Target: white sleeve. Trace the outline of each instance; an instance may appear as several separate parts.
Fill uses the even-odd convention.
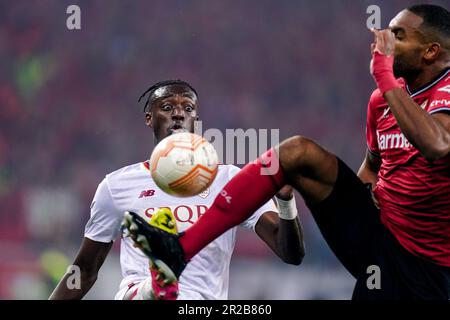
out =
[[[265,212],[269,211],[278,212],[278,210],[275,205],[274,201],[271,199],[261,207],[251,216],[245,221],[240,224],[240,226],[245,228],[254,230],[257,223],[259,219]]]
[[[255,227],[259,219],[265,212],[269,211],[278,212],[278,210],[273,200],[270,200],[262,206],[256,211],[246,220],[240,224],[241,227],[254,230]],[[229,179],[231,180],[240,170],[238,167],[232,166],[229,172]]]
[[[106,178],[99,184],[91,205],[91,209],[90,218],[85,227],[85,237],[95,241],[107,243],[115,240],[121,232],[121,224],[123,217],[123,212],[121,211],[115,206]]]

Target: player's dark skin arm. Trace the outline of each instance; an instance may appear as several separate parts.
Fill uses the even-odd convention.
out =
[[[388,91],[383,95],[388,104],[402,132],[406,137],[410,143],[414,145],[426,159],[431,161],[440,159],[446,156],[450,153],[450,115],[442,113],[438,113],[431,115],[420,107],[417,103],[415,103],[405,90],[399,88]]]
[[[80,289],[68,289],[67,282],[72,274],[65,274],[51,295],[49,300],[78,300],[83,298],[96,281],[99,270],[103,264],[112,246],[112,242],[108,243],[97,242],[84,237],[82,244],[73,264],[79,267],[81,272],[81,281]]]
[[[388,104],[402,132],[411,144],[415,146],[426,159],[431,161],[440,159],[446,156],[450,153],[450,115],[441,113],[431,115],[420,107],[409,95],[403,88],[395,88],[384,93],[384,98]],[[394,21],[391,26],[391,30],[387,29],[381,31],[373,30],[375,38],[374,42],[371,47],[372,52],[377,51],[385,55],[390,56],[394,54],[396,39],[397,28]],[[442,61],[440,62],[435,62],[434,65],[424,69],[422,76],[412,84],[416,88],[430,81],[448,66],[448,62]],[[438,56],[442,49],[439,43],[433,43],[427,50],[424,58],[431,59]]]
[[[269,211],[264,213],[260,218],[254,229],[258,235],[272,250],[276,254],[285,262],[294,265],[300,265],[305,255],[303,232],[298,215],[294,220],[288,220],[280,219],[276,212]],[[285,192],[284,191],[276,195],[283,200],[289,200],[293,196],[292,191]]]

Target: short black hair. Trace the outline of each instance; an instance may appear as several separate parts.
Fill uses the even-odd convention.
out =
[[[168,86],[171,85],[182,85],[187,87],[194,92],[197,97],[198,97],[197,91],[188,83],[185,81],[177,79],[178,80],[165,80],[154,84],[147,89],[140,97],[138,101],[139,103],[148,93],[148,98],[144,106],[143,112],[147,112],[147,105],[148,107],[150,100],[150,98],[154,91],[162,87]]]
[[[414,5],[406,9],[418,16],[422,17],[423,21],[422,26],[430,29],[437,32],[446,37],[450,37],[450,12],[446,9],[438,5],[424,4]]]

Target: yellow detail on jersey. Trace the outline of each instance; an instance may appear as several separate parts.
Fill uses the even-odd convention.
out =
[[[161,229],[167,232],[172,234],[176,234],[178,233],[176,221],[170,209],[165,207],[158,209],[156,213],[152,215],[152,217],[149,223],[149,224],[153,226]]]

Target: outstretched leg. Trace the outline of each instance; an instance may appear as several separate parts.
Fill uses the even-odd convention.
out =
[[[369,246],[370,236],[374,233],[369,230],[375,224],[368,220],[376,216],[376,209],[372,203],[369,191],[358,178],[343,162],[311,140],[300,136],[296,136],[282,142],[278,147],[271,149],[253,162],[245,166],[232,180],[227,183],[215,200],[213,204],[197,222],[178,237],[184,254],[183,261],[188,261],[204,247],[229,229],[243,222],[262,205],[273,197],[282,186],[290,184],[297,189],[305,200],[325,238],[336,255],[353,275],[357,276],[365,262]],[[184,267],[177,262],[178,257],[163,252],[164,258],[160,258],[172,267],[177,266],[179,276]],[[158,257],[163,250],[153,251]],[[274,167],[279,169],[274,173],[270,172]],[[160,236],[160,232],[154,235]]]
[[[336,156],[326,150],[313,141],[301,136],[296,136],[283,141],[275,150],[279,156],[280,164],[284,173],[285,182],[293,186],[302,196],[305,201],[308,205],[319,203],[328,197],[332,191],[338,175],[338,161]]]
[[[264,203],[268,201],[284,184],[290,184],[301,194],[312,213],[324,237],[336,255],[350,272],[356,277],[366,264],[371,245],[370,241],[373,234],[371,230],[377,223],[373,221],[376,214],[376,209],[372,203],[369,191],[359,179],[342,161],[310,139],[300,136],[295,136],[284,141],[277,147],[268,151],[254,162],[247,165],[226,185],[209,210],[190,228],[179,239],[185,253],[185,257],[188,261],[205,246],[230,228],[244,221]],[[272,175],[262,175],[261,170],[268,166],[273,167],[272,161],[279,161],[281,170]],[[274,151],[279,157],[273,157]]]

